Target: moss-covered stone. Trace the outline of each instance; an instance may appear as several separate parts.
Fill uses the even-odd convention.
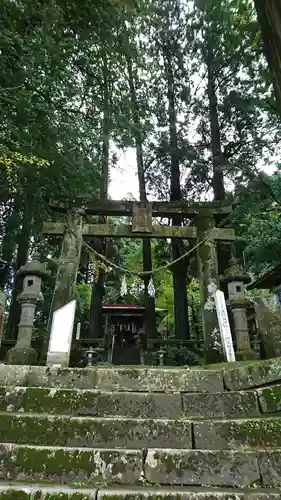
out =
[[[95,500],[97,493],[95,489],[90,490],[88,489],[79,490],[77,489],[65,488],[61,486],[50,488],[43,487],[39,489],[35,486],[25,486],[23,487],[14,485],[13,487],[6,486],[0,486],[0,499],[11,500],[87,500]]]
[[[259,415],[259,411],[256,394],[252,391],[247,391],[245,392],[227,392],[212,394],[207,393],[197,394],[184,394],[183,399],[184,415],[189,418],[208,418],[239,417],[246,416],[253,417]]]
[[[174,369],[161,369],[157,368],[139,369],[105,369],[99,368],[97,371],[97,388],[104,390],[129,391],[154,392],[218,392],[223,391],[223,385],[222,376],[220,372],[213,370],[204,370]]]
[[[179,419],[182,415],[182,399],[180,394],[133,393],[103,392],[93,390],[69,389],[23,388],[10,388],[0,387],[0,410],[12,409],[17,410],[21,409],[25,412],[29,412],[68,415],[79,415],[103,417],[118,416],[137,418],[162,418]]]
[[[27,385],[27,381],[30,368],[29,366],[4,365],[0,365],[0,386],[23,386]]]
[[[252,363],[246,363],[231,369],[224,370],[224,381],[227,389],[237,391],[244,389],[259,387],[264,385],[281,381],[281,358],[274,358],[274,359]]]
[[[171,448],[191,448],[191,423],[185,420],[178,421],[168,420],[145,419],[101,418],[69,417],[29,415],[19,414],[15,415],[6,413],[0,415],[0,442],[35,445],[99,448],[117,448],[140,449],[146,447],[156,447],[161,446]]]
[[[182,450],[148,450],[147,456],[144,469],[146,478],[150,484],[202,485],[238,487],[249,486],[260,480],[260,474],[256,455],[252,452],[208,451]]]
[[[278,491],[265,492],[251,490],[243,491],[236,489],[232,491],[219,491],[212,488],[205,488],[195,491],[189,488],[175,488],[155,487],[157,488],[143,489],[139,490],[135,489],[129,490],[100,490],[98,493],[97,500],[280,500],[280,492]]]
[[[6,358],[8,364],[11,365],[34,365],[37,363],[38,355],[37,351],[33,348],[31,346],[25,347],[20,347],[14,346],[14,347],[10,349],[7,353]]]
[[[136,418],[155,418],[178,419],[182,417],[182,399],[181,394],[177,393],[173,394],[155,393],[112,392],[100,392],[96,399],[97,399],[97,412],[99,417],[114,416],[120,416]],[[84,404],[85,412],[89,412],[89,406],[86,401]],[[86,397],[91,395],[85,393]]]
[[[257,390],[257,393],[259,402],[261,409],[264,413],[269,413],[279,411],[281,411],[281,385],[275,385],[271,387],[265,387]]]
[[[265,451],[259,451],[258,454],[259,466],[261,474],[262,481],[264,486],[271,487],[276,487],[281,488],[281,450],[267,450]]]
[[[64,483],[81,482],[95,486],[103,484],[134,484],[141,478],[142,455],[141,451],[123,450],[88,450],[81,448],[34,447],[30,446],[4,445],[0,444],[0,461],[1,465],[0,474],[0,479],[6,480],[25,481],[53,482]]]
[[[229,449],[247,449],[268,447],[275,448],[281,447],[281,418],[259,418],[257,419],[249,419],[225,421],[216,421],[198,422],[194,423],[194,435],[195,447],[198,449],[218,449],[222,450]]]
[[[94,389],[96,385],[96,378],[97,368],[63,368],[34,366],[30,368],[28,376],[27,385],[34,387],[64,388],[89,389]]]
[[[171,392],[175,393],[180,392],[223,392],[223,386],[222,373],[217,370],[191,369],[185,368],[178,369],[141,368],[103,368],[99,367],[87,368],[70,368],[64,369],[53,367],[51,368],[38,366],[22,367],[13,367],[13,381],[17,375],[20,383],[12,383],[7,375],[12,367],[5,364],[3,372],[4,374],[3,378],[0,371],[0,385],[23,386],[34,387],[70,389],[80,389],[87,390],[96,389],[108,391],[134,392],[149,392],[166,393]],[[24,379],[21,375],[21,368],[26,368],[26,373]]]
[[[51,388],[2,387],[0,390],[0,404],[1,410],[30,412],[39,413],[57,414],[62,415],[73,415],[86,414],[96,416],[98,415],[98,397],[99,393],[96,391],[70,390]]]
[[[0,499],[11,500],[30,500],[30,494],[24,491],[19,491],[11,489],[8,489],[10,490],[0,492]]]
[[[70,488],[64,489],[63,486],[55,488],[51,491],[46,488],[39,490],[35,487],[30,486],[23,489],[16,487],[4,489],[0,489],[0,499],[11,500],[96,500],[134,500],[280,500],[280,492],[269,491],[259,492],[252,490],[242,491],[236,490],[220,491],[208,488],[204,488],[196,492],[189,489],[170,488],[160,487],[147,489],[143,488],[139,489],[102,489],[98,491],[86,489],[82,490],[71,490]]]

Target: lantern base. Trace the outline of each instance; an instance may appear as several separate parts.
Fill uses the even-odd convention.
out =
[[[254,350],[250,349],[246,349],[248,350],[237,350],[236,355],[236,360],[239,361],[255,360],[259,359],[257,354]]]
[[[38,357],[38,353],[37,352],[34,348],[30,347],[19,347],[15,346],[8,351],[6,356],[6,360],[7,364],[14,365],[33,365],[37,364]]]

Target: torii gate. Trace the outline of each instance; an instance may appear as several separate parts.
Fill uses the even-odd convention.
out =
[[[84,209],[68,209],[65,204],[52,201],[49,206],[55,211],[66,214],[66,222],[44,222],[42,230],[43,235],[63,236],[62,246],[50,315],[57,309],[61,307],[74,298],[75,287],[80,258],[81,248],[83,237],[170,238],[176,238],[192,240],[196,243],[203,242],[196,251],[197,262],[200,280],[201,302],[206,353],[214,352],[214,331],[218,329],[216,311],[208,289],[210,284],[215,283],[218,287],[219,283],[217,252],[217,241],[232,242],[236,239],[233,228],[215,228],[215,217],[226,217],[232,212],[232,205],[224,205],[220,202],[187,204],[187,202],[145,202],[104,200],[88,203]],[[129,225],[121,224],[117,225],[109,224],[90,224],[84,223],[84,214],[90,215],[121,216],[131,217],[133,222]],[[193,221],[194,225],[178,226],[161,225],[153,223],[153,217],[162,217],[169,218],[176,214]],[[206,238],[210,233],[210,238]],[[211,359],[211,355],[206,357]]]

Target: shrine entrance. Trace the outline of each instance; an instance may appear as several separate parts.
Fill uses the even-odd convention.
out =
[[[217,251],[220,245],[225,242],[229,246],[235,239],[235,232],[228,226],[228,218],[232,210],[231,204],[219,202],[208,203],[166,202],[146,202],[104,200],[90,203],[80,209],[70,209],[69,205],[52,201],[49,204],[53,212],[57,212],[56,220],[43,222],[43,234],[51,236],[62,236],[62,248],[57,273],[57,278],[49,317],[51,318],[54,311],[66,304],[75,297],[76,278],[79,267],[82,244],[86,251],[110,267],[117,268],[122,272],[137,275],[142,279],[148,276],[151,281],[156,272],[176,266],[180,260],[189,258],[191,253],[196,264],[200,287],[203,335],[203,339],[196,339],[204,344],[204,360],[209,363],[216,362],[218,355],[216,350],[218,323],[212,291],[214,285],[219,286],[219,274],[223,273],[222,258],[219,266]],[[158,238],[182,240],[188,240],[188,248],[178,257],[159,268],[138,272],[117,266],[87,243],[94,238],[101,239],[119,237],[149,239]],[[137,364],[141,362],[141,352],[137,345],[141,336],[127,330],[123,325],[121,330],[112,308],[107,316],[114,333],[110,343],[108,333],[103,336],[101,320],[103,313],[102,297],[100,295],[95,311],[96,315],[92,331],[82,339],[92,346],[101,346],[104,351],[104,359],[113,363]],[[175,330],[173,339],[160,338],[156,326],[154,301],[148,296],[145,305],[141,311],[141,320],[144,324],[144,331],[142,345],[148,356],[148,351],[163,346],[167,347],[172,343],[189,346],[195,342],[187,336],[188,317],[181,301],[182,296],[178,292],[174,305]],[[93,223],[93,216],[106,217],[126,217],[131,219],[131,224]],[[169,223],[176,215],[182,224],[176,226]],[[140,324],[135,320],[135,326],[141,330]],[[160,224],[160,219],[167,221],[165,225]],[[126,312],[123,306],[123,317],[126,318]]]
[[[116,304],[103,305],[102,311],[103,315],[103,323],[105,343],[108,347],[108,360],[111,364],[118,365],[135,365],[142,364],[142,347],[144,343],[144,321],[145,307],[138,305]]]

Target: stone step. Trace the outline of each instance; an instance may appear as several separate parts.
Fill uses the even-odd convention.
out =
[[[205,488],[176,488],[172,487],[168,488],[142,488],[124,489],[117,488],[111,489],[107,489],[71,488],[60,485],[47,487],[40,485],[24,485],[0,483],[0,499],[13,500],[280,500],[280,491],[255,490],[248,489],[244,490],[236,490],[232,489],[224,490]]]
[[[281,382],[281,357],[263,361],[247,362],[237,365],[232,368],[230,364],[223,371],[223,375],[225,387],[229,390],[233,390],[237,391],[252,388],[257,388],[274,383]]]
[[[194,422],[193,427],[195,448],[200,449],[216,449],[218,450],[246,448],[261,448],[266,447],[277,448],[281,448],[281,416],[279,417],[267,417],[252,419],[244,419],[220,421],[214,421]]]
[[[19,414],[0,413],[0,442],[33,445],[78,447],[91,448],[122,448],[137,449],[157,447],[161,446],[165,448],[181,448],[192,449],[192,442],[191,423],[187,420],[128,419],[120,418],[70,417],[64,416],[36,414]]]
[[[162,418],[166,419],[197,418],[254,417],[259,415],[257,396],[254,391],[210,393],[177,393],[173,394],[155,393],[120,392],[110,392],[93,390],[48,388],[18,387],[2,387],[0,389],[0,411],[20,411],[27,412],[71,415],[76,416],[81,415],[103,417],[117,416],[137,418]]]
[[[264,387],[257,390],[257,394],[261,411],[265,413],[281,412],[281,385],[277,384],[269,387]]]
[[[135,449],[154,447],[196,449],[210,449],[214,450],[256,448],[268,447],[275,448],[281,448],[281,417],[269,418],[203,421],[154,419],[134,419],[118,417],[112,418],[80,417],[60,416],[56,415],[0,413],[0,442],[11,442],[21,444],[89,447],[94,448],[118,447]]]
[[[10,444],[1,444],[0,449],[0,480],[53,483],[58,482],[70,485],[91,486],[135,485],[140,484],[154,486],[166,485],[224,487],[280,487],[281,481],[281,450],[229,451],[149,449],[145,455],[139,450],[107,449],[92,449],[59,447],[25,446]]]
[[[141,450],[105,449],[94,449],[59,447],[51,446],[47,447],[7,444],[0,444],[0,480],[28,482],[57,483],[64,483],[68,485],[92,486],[105,485],[132,485],[140,483],[143,479],[142,469],[143,455]]]
[[[280,490],[251,489],[247,488],[242,490],[238,489],[221,489],[213,488],[181,487],[183,488],[175,487],[156,487],[158,488],[127,489],[102,489],[97,492],[97,500],[280,500]]]
[[[114,417],[77,417],[53,415],[14,413],[0,413],[0,442],[10,443],[51,446],[61,446],[93,448],[124,448],[137,449],[158,447],[210,450],[247,449],[268,447],[275,448],[281,448],[281,417],[246,419],[202,421],[163,419],[151,419]]]
[[[91,389],[144,392],[223,392],[224,385],[228,391],[237,391],[262,387],[267,385],[281,383],[281,357],[263,361],[236,363],[226,363],[206,369],[197,367],[193,369],[186,367],[177,368],[141,367],[101,367],[97,366],[83,369],[75,368],[62,369],[54,367],[50,368],[34,366],[16,366],[0,365],[0,385],[9,386],[24,386],[51,387]]]
[[[262,485],[266,487],[280,487],[281,481],[281,449],[271,450],[261,449],[263,450],[242,451],[230,450],[232,451],[196,450],[166,450],[162,449],[154,450],[149,449],[146,458],[144,465],[144,472],[146,480],[152,485],[202,485],[214,487],[257,487]]]
[[[92,489],[86,488],[80,488],[72,487],[74,488],[65,487],[62,485],[52,486],[46,487],[44,484],[40,485],[24,484],[20,485],[15,483],[0,483],[0,499],[11,500],[96,500],[97,496],[97,490],[93,488]]]
[[[49,368],[38,366],[16,366],[0,365],[0,385],[7,386],[51,387],[58,387],[66,389],[70,389],[74,387],[78,389],[96,389],[108,391],[157,392],[164,393],[173,392],[223,392],[223,382],[222,371],[202,369],[176,368],[143,368],[139,367],[133,368],[126,367],[118,368],[106,368],[96,367],[80,369],[76,368],[60,369],[62,368]]]

